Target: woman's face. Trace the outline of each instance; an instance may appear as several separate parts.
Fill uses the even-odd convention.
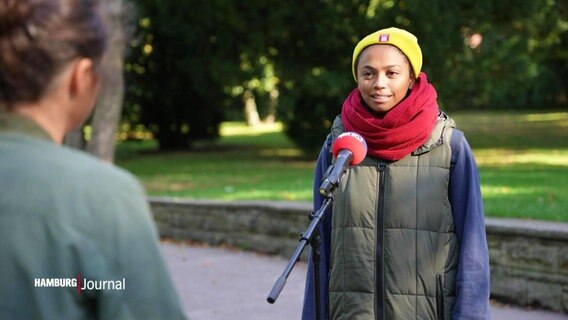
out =
[[[414,82],[414,78],[411,74],[411,70],[409,62],[405,55],[396,47],[389,45],[372,45],[363,50],[359,57],[357,68],[358,87],[363,99],[370,108],[374,111],[381,114],[386,113],[393,108],[406,97],[408,90],[411,89]]]

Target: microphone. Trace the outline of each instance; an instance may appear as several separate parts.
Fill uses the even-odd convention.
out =
[[[367,153],[367,145],[362,136],[354,132],[344,132],[338,136],[332,147],[333,154],[336,159],[335,163],[327,169],[329,173],[320,186],[319,190],[321,195],[327,198],[332,198],[334,190],[338,185],[348,166],[352,165],[356,165],[363,161]]]

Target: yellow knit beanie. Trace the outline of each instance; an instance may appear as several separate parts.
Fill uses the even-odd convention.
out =
[[[412,67],[415,76],[417,79],[420,73],[423,61],[422,54],[417,38],[411,33],[405,30],[393,27],[380,30],[368,35],[359,42],[354,49],[352,61],[352,70],[355,81],[357,82],[357,72],[356,67],[357,59],[362,51],[368,46],[378,44],[389,44],[394,46],[401,50],[407,57]]]

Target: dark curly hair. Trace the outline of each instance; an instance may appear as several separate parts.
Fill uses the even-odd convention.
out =
[[[101,12],[97,0],[0,0],[0,108],[12,109],[15,104],[35,102],[42,96],[53,79],[66,63],[76,58],[91,58],[98,67],[106,48],[107,36],[105,26],[104,16]]]

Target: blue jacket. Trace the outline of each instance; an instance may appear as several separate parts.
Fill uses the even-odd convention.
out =
[[[462,131],[454,129],[451,141],[452,156],[451,161],[449,190],[448,191],[455,223],[456,235],[460,244],[460,253],[456,284],[457,301],[451,319],[490,319],[489,296],[490,291],[489,256],[486,238],[483,206],[480,189],[480,183],[478,169],[470,147]],[[332,212],[330,205],[318,228],[322,241],[320,248],[321,253],[320,266],[320,289],[321,293],[320,303],[322,314],[327,314],[328,275],[330,252],[330,239]],[[330,164],[329,154],[331,145],[327,140],[320,153],[315,171],[314,184],[314,210],[318,211],[324,199],[319,192],[319,187],[325,173]],[[307,320],[315,319],[314,267],[310,254],[306,282],[302,319]]]

